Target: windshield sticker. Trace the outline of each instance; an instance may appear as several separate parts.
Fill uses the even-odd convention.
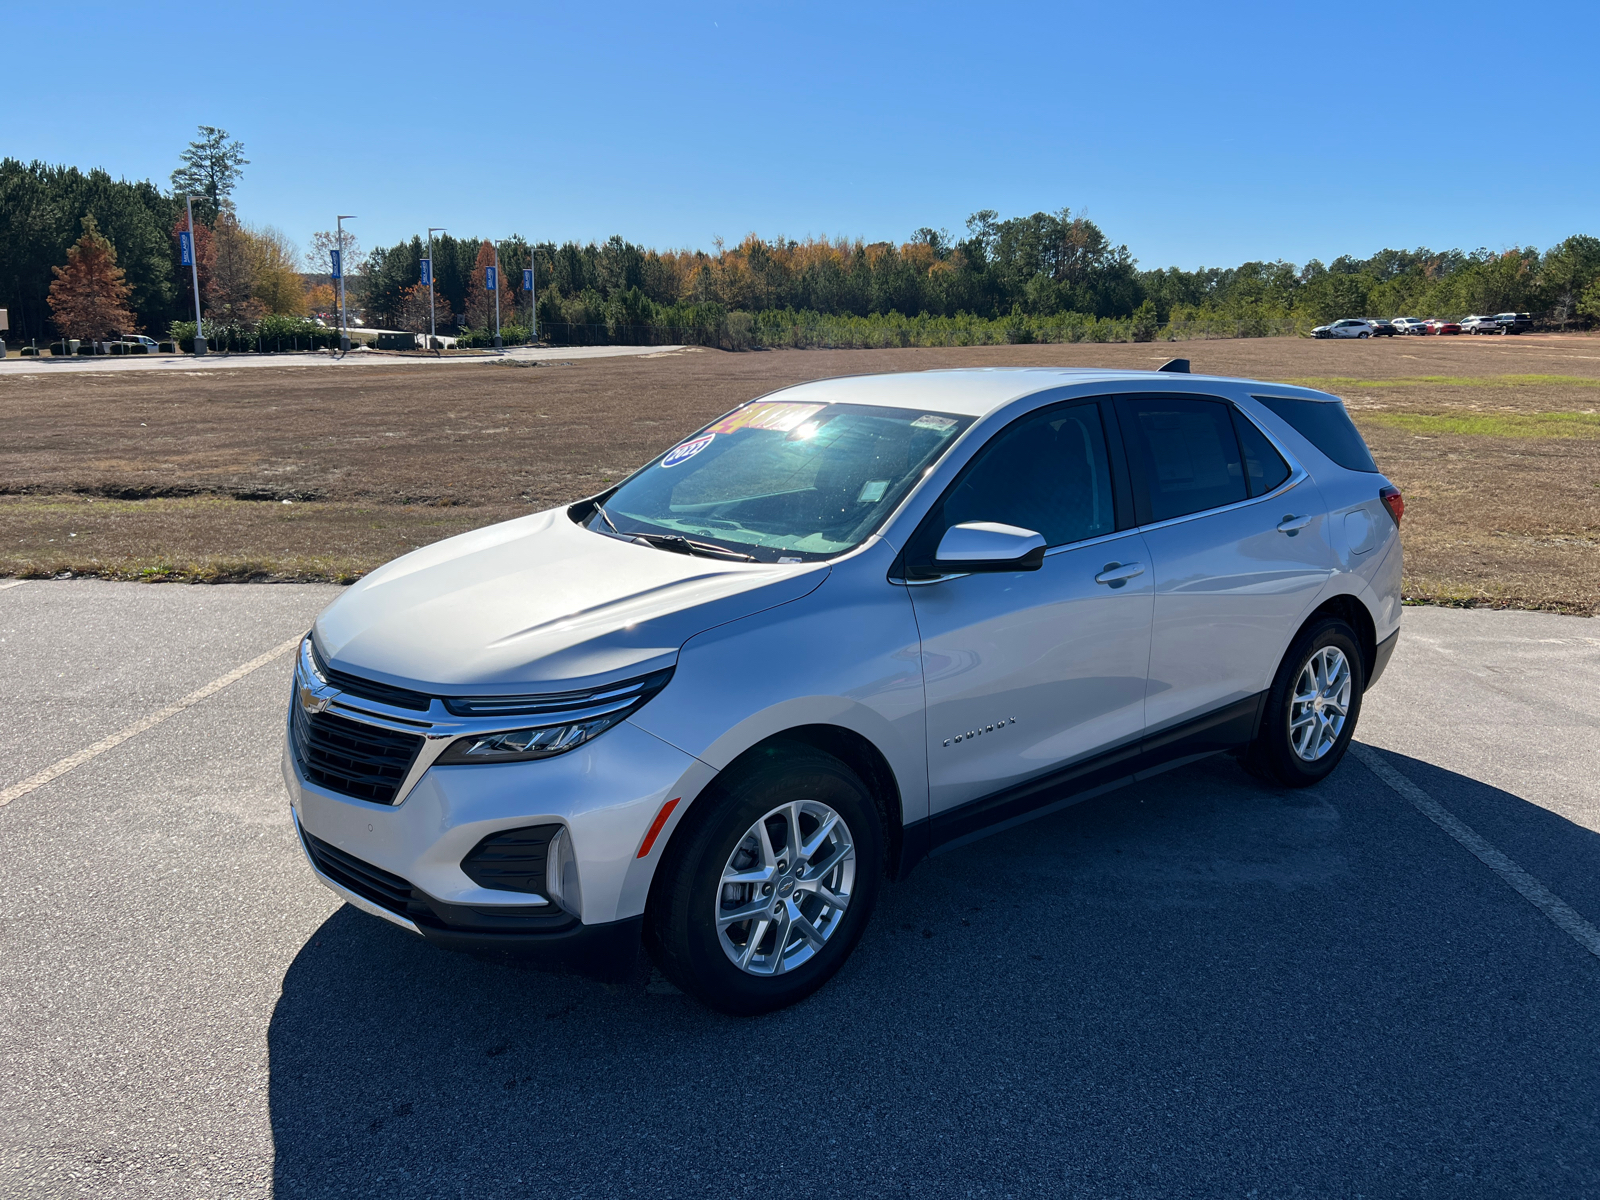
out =
[[[942,433],[946,433],[958,423],[955,419],[928,414],[919,417],[910,423],[911,428],[928,429]]]
[[[788,433],[827,406],[813,403],[758,403],[745,406],[709,427],[710,434],[729,434],[741,429],[769,430]]]
[[[695,456],[712,443],[714,439],[715,434],[707,434],[683,443],[674,448],[665,455],[660,464],[662,468],[671,468]]]
[[[857,498],[857,503],[875,503],[881,500],[889,487],[889,481],[885,480],[871,481],[864,484]]]

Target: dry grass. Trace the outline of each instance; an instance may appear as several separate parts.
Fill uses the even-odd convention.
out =
[[[149,579],[351,579],[415,545],[593,492],[728,407],[784,384],[831,375],[969,365],[1154,366],[1173,350],[1151,345],[1057,345],[877,351],[686,352],[543,367],[292,366],[228,371],[0,376],[0,574],[51,575],[66,572]],[[1407,595],[1419,601],[1490,604],[1593,613],[1600,592],[1600,337],[1527,337],[1489,339],[1402,339],[1351,343],[1282,339],[1188,343],[1178,348],[1198,371],[1313,384],[1344,395],[1384,471],[1406,492]]]

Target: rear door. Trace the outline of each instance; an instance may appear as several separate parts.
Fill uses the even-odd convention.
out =
[[[1049,546],[1040,570],[953,576],[910,589],[921,638],[928,720],[928,766],[936,845],[1048,802],[1049,796],[1004,794],[1114,748],[1131,760],[1142,732],[1153,591],[1149,557],[1134,523],[1130,490],[1107,436],[1114,415],[1109,402],[1089,401],[1048,408],[1023,418],[995,435],[942,497],[907,548],[908,562],[928,562],[947,528],[970,521],[996,521],[1041,533]]]
[[[1211,396],[1122,397],[1118,403],[1144,539],[1153,565],[1155,590],[1146,714],[1146,754],[1158,761],[1231,746],[1251,735],[1258,696],[1267,689],[1293,632],[1334,568],[1320,493],[1309,476],[1233,403]]]

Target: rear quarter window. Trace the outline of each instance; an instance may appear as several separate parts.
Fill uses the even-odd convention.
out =
[[[1257,395],[1257,400],[1286,422],[1333,462],[1345,469],[1362,472],[1377,473],[1378,469],[1369,450],[1342,403],[1337,401],[1319,401]]]

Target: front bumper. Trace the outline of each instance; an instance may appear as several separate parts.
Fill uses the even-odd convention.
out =
[[[288,743],[281,761],[296,830],[307,860],[318,879],[351,905],[443,946],[593,967],[608,957],[632,965],[651,876],[688,803],[678,803],[647,856],[638,856],[649,826],[668,799],[691,800],[714,773],[701,762],[625,721],[578,749],[554,758],[524,762],[429,768],[397,805],[376,803],[333,792],[305,778]],[[461,862],[485,837],[508,830],[547,824],[561,825],[571,850],[559,902],[529,903],[546,897],[482,887],[462,870]]]

